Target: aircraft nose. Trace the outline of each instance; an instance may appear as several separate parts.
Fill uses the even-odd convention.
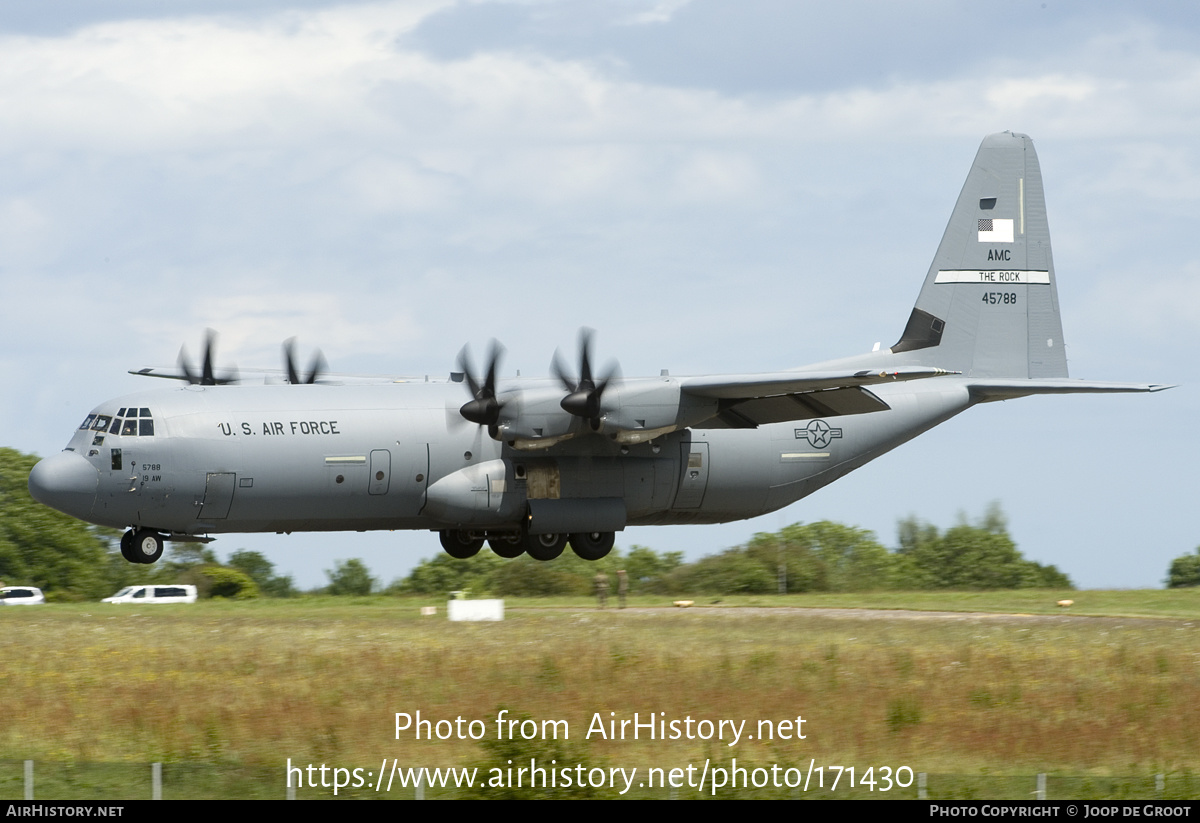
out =
[[[99,472],[86,459],[72,451],[64,451],[42,460],[34,466],[29,477],[28,486],[31,496],[37,501],[60,511],[82,519],[91,512],[98,486]]]

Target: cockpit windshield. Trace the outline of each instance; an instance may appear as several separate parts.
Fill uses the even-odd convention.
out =
[[[80,430],[88,430],[122,436],[153,436],[155,432],[153,417],[149,408],[141,407],[121,407],[115,416],[103,414],[89,414],[80,426]]]

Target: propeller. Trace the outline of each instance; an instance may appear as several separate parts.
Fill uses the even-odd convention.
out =
[[[486,376],[481,384],[474,370],[470,359],[469,348],[465,346],[460,352],[458,364],[465,377],[472,399],[460,407],[459,412],[464,419],[482,426],[487,426],[490,432],[496,429],[503,404],[496,396],[496,373],[505,349],[494,339],[491,346]]]
[[[605,389],[618,374],[619,370],[615,363],[610,368],[607,375],[597,382],[592,373],[590,353],[593,330],[584,327],[580,332],[580,376],[577,381],[567,373],[561,361],[559,351],[555,352],[551,367],[553,372],[568,393],[560,403],[561,407],[572,415],[592,421],[594,425],[600,418],[602,411],[602,400]]]
[[[326,370],[327,364],[320,350],[315,350],[310,365],[307,376],[303,378],[297,370],[294,354],[295,339],[294,337],[284,341],[283,350],[289,384],[314,384]]]
[[[194,385],[211,386],[229,383],[237,381],[236,370],[232,370],[219,378],[215,373],[213,362],[213,352],[217,335],[211,328],[206,330],[202,362],[199,372],[194,369],[187,356],[186,347],[181,346],[178,360],[178,364],[185,380],[190,384]]]

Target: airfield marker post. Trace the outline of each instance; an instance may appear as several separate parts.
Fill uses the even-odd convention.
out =
[[[24,799],[29,801],[34,799],[33,792],[34,792],[33,781],[33,770],[34,760],[24,760]]]
[[[162,800],[162,762],[155,762],[150,765],[152,765],[152,800]]]

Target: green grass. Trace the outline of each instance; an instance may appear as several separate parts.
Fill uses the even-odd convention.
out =
[[[716,609],[671,609],[667,597],[631,597],[629,610],[598,611],[590,598],[507,601],[503,624],[449,624],[440,598],[309,598],[146,607],[74,603],[0,610],[0,695],[5,709],[0,754],[0,797],[20,797],[20,760],[37,760],[37,797],[148,797],[150,762],[163,761],[166,797],[280,797],[286,760],[377,770],[384,757],[429,767],[497,765],[477,741],[395,739],[394,712],[421,712],[426,719],[483,719],[490,739],[498,709],[570,723],[570,757],[593,765],[667,769],[697,764],[809,766],[906,767],[931,774],[930,795],[996,797],[1028,796],[1036,772],[1049,773],[1051,797],[1153,797],[1153,774],[1168,773],[1168,796],[1187,796],[1200,763],[1200,591],[1035,592],[817,595],[691,599]],[[806,739],[721,741],[582,739],[594,716],[629,720],[634,712],[677,718],[781,721],[804,716]],[[976,613],[955,619],[810,611],[852,607]],[[512,758],[550,756],[536,741],[518,745]],[[792,796],[794,791],[739,789],[718,796]],[[1067,616],[1053,604],[1064,595],[1076,601]],[[841,785],[831,796],[873,795]],[[439,605],[439,616],[421,618],[420,605]],[[330,796],[330,790],[303,789],[299,796]],[[342,795],[380,796],[362,789]]]

